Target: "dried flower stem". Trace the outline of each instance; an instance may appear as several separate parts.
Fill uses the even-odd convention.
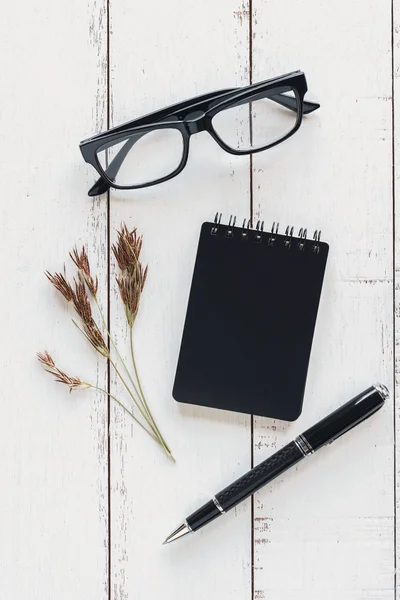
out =
[[[169,448],[160,432],[144,398],[144,397],[139,396],[139,400],[141,400],[141,406],[133,394],[127,383],[118,368],[114,361],[110,358],[110,362],[119,377],[144,419],[151,428],[158,440],[160,444],[165,450],[169,457],[175,462],[175,459],[172,454]],[[140,386],[139,379],[138,380],[139,387]]]
[[[138,386],[137,387],[126,364],[119,351],[115,342],[108,329],[104,314],[101,308],[97,297],[90,288],[89,288],[103,324],[104,329],[133,387],[135,393],[141,402],[143,409],[147,415],[148,419],[143,413],[127,384],[111,359],[110,360],[111,364],[117,372],[126,389],[139,409],[143,417],[152,429],[157,438],[167,453],[174,461],[171,451],[162,435],[152,414],[145,398],[142,387],[137,368],[133,350],[133,339],[132,341],[133,325],[129,326],[131,355],[135,374]]]
[[[130,396],[144,419],[154,432],[156,436],[157,434],[151,421],[144,411],[142,407],[137,400],[133,394],[126,381],[115,363],[110,359],[110,362],[117,374]]]
[[[108,392],[108,391],[94,385],[87,383],[86,385],[91,388],[99,391],[105,394],[114,400],[119,406],[123,408],[124,411],[132,417],[144,431],[150,435],[159,445],[161,445],[159,439],[155,436],[153,432],[148,430],[135,416],[120,400],[112,394]]]
[[[143,391],[136,364],[134,353],[133,344],[133,327],[130,327],[129,330],[130,344],[131,356],[135,374],[137,380],[141,398],[144,406],[147,412],[152,419],[152,421],[159,437],[168,452],[171,453],[171,452],[160,431],[154,418],[151,414],[145,397]]]
[[[113,339],[108,329],[106,321],[102,310],[98,301],[97,296],[93,296],[96,305],[103,324],[104,329],[116,353],[118,358],[123,366],[134,389],[134,392],[141,398],[138,390],[126,364],[119,351],[116,344]]]
[[[158,442],[162,446],[169,457],[175,462],[175,460],[170,450],[162,436],[148,408],[147,403],[144,404],[140,394],[136,387],[130,374],[125,364],[109,331],[106,329],[107,334],[115,349],[134,387],[139,400],[135,396],[126,381],[116,364],[111,358],[109,351],[105,352],[105,343],[93,343],[92,336],[88,334],[85,325],[85,321],[83,321],[84,330],[73,320],[73,322],[78,329],[86,338],[91,344],[97,352],[108,359],[143,418],[152,431]],[[100,331],[97,325],[93,319],[90,312],[90,321],[91,329],[95,331]],[[94,297],[96,303],[103,322],[106,328],[105,319],[96,297]]]
[[[117,347],[107,327],[104,315],[99,304],[97,297],[93,296],[94,300],[103,323],[104,328],[107,334],[109,339],[113,346],[120,361],[124,368],[133,387],[135,392],[142,404],[143,409],[147,415],[146,421],[152,429],[158,440],[174,461],[171,451],[161,433],[151,413],[143,392],[137,369],[133,351],[132,334],[132,327],[130,327],[130,343],[132,360],[139,389],[137,387],[124,360],[119,352]],[[131,391],[119,372],[117,373],[124,384],[128,392],[141,412],[144,418],[146,418],[137,403],[137,399],[133,397]],[[110,361],[115,370],[116,368],[115,364],[110,360]]]
[[[109,360],[116,373],[120,379],[142,416],[150,427],[153,429],[154,433],[156,432],[151,422],[135,397],[116,364],[111,358],[112,357],[108,356],[108,360]],[[74,324],[81,333],[87,338],[85,331],[79,327],[79,325],[73,320]],[[103,354],[96,349],[100,354]]]

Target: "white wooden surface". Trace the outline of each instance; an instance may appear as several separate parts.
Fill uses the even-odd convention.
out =
[[[398,409],[392,396],[382,413],[258,494],[218,522],[182,542],[161,548],[160,542],[187,512],[336,406],[378,379],[393,389],[398,343],[392,328],[398,321],[399,292],[393,281],[399,256],[398,213],[399,133],[399,5],[388,0],[337,2],[273,0],[132,3],[127,0],[43,1],[39,5],[25,2],[3,6],[0,35],[2,61],[1,160],[3,191],[1,230],[2,273],[2,410],[0,448],[0,597],[9,600],[96,600],[211,599],[215,600],[396,599],[398,480]],[[303,414],[294,425],[174,404],[171,393],[200,224],[218,211],[228,214],[321,229],[331,249],[312,355]],[[115,192],[92,201],[85,194],[95,175],[82,161],[76,144],[83,137],[151,110],[206,91],[255,81],[298,68],[307,72],[310,99],[321,101],[322,109],[306,119],[300,131],[285,144],[253,158],[228,156],[205,133],[192,139],[188,166],[179,177],[161,186],[135,192]],[[144,234],[144,259],[150,263],[149,277],[135,331],[137,358],[147,396],[178,461],[175,466],[112,404],[90,392],[70,395],[42,372],[35,359],[36,350],[49,349],[64,368],[107,386],[107,368],[88,351],[69,322],[71,316],[44,278],[43,271],[60,269],[72,245],[88,241],[91,260],[100,275],[104,307],[109,297],[111,326],[124,353],[128,351],[120,302],[113,284],[108,295],[108,242],[123,219]]]
[[[91,255],[102,276],[106,276],[106,205],[101,200],[93,202],[84,196],[84,190],[93,177],[79,158],[76,143],[83,131],[105,127],[104,101],[106,38],[104,6],[94,1],[84,5],[77,0],[53,2],[45,0],[40,5],[28,3],[7,7],[1,19],[2,77],[2,108],[0,112],[0,133],[2,145],[1,174],[4,184],[1,214],[1,244],[2,266],[1,320],[2,410],[0,444],[0,473],[1,487],[0,518],[0,596],[5,599],[49,598],[108,598],[108,502],[106,400],[92,393],[70,396],[38,368],[35,352],[47,348],[64,367],[94,378],[101,385],[106,382],[106,365],[99,363],[83,344],[70,322],[71,316],[44,277],[44,269],[60,270],[73,243],[88,240]]]

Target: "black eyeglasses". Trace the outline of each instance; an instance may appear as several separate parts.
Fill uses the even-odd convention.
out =
[[[102,133],[81,142],[80,147],[84,159],[98,171],[100,177],[89,191],[89,196],[103,194],[111,187],[119,189],[137,189],[157,184],[172,178],[182,171],[187,162],[190,135],[206,130],[224,150],[235,155],[249,154],[266,150],[285,140],[296,132],[301,125],[303,114],[308,114],[319,108],[319,104],[303,100],[308,86],[304,73],[297,71],[292,73],[241,88],[229,89],[211,93],[168,107]]]

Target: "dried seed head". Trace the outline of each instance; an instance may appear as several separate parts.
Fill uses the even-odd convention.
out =
[[[85,389],[91,387],[89,383],[83,382],[79,377],[72,377],[68,375],[64,372],[57,368],[52,358],[46,350],[44,353],[37,352],[37,357],[39,361],[44,367],[46,371],[54,376],[57,382],[63,383],[69,387],[70,391],[74,390],[78,390]]]
[[[109,356],[109,350],[102,334],[99,328],[93,318],[89,296],[87,291],[90,287],[85,278],[85,274],[80,270],[78,274],[78,279],[74,279],[74,287],[66,280],[65,275],[61,273],[57,273],[53,275],[46,271],[46,275],[51,282],[55,287],[63,296],[68,302],[72,302],[75,310],[82,320],[83,326],[83,332],[91,344],[99,353],[108,358]],[[93,286],[97,285],[92,280]],[[93,287],[93,292],[97,288]]]
[[[75,309],[79,316],[81,317],[83,325],[83,331],[88,340],[97,351],[105,357],[109,357],[109,350],[102,334],[92,316],[92,312],[89,297],[83,280],[83,276],[79,276],[78,280],[74,280],[75,288],[72,293],[73,293],[72,301]]]
[[[111,246],[119,267],[122,271],[126,271],[131,274],[135,271],[137,267],[142,246],[143,238],[137,234],[137,229],[135,228],[130,232],[125,224],[123,223],[120,231],[117,231],[117,243]]]
[[[128,323],[131,328],[134,323],[138,310],[141,290],[136,284],[134,280],[131,276],[124,275],[116,278],[122,300],[124,305]]]
[[[84,246],[83,246],[80,254],[75,246],[70,254],[71,259],[79,270],[80,273],[90,292],[93,296],[97,296],[98,286],[98,276],[94,280],[91,274],[89,260]]]
[[[103,336],[100,330],[94,320],[92,319],[90,323],[83,323],[83,331],[88,340],[95,349],[97,351],[102,355],[107,358],[109,358],[110,354],[109,350],[106,344]]]
[[[67,281],[64,274],[60,273],[51,274],[49,271],[45,271],[45,275],[54,286],[63,296],[68,302],[72,301],[74,292],[71,286]]]
[[[76,311],[81,318],[84,323],[89,323],[92,319],[92,314],[90,302],[84,282],[82,278],[78,276],[78,280],[74,279],[75,289],[73,292],[72,302]]]
[[[141,292],[143,291],[146,280],[147,278],[148,266],[147,264],[144,270],[142,270],[142,266],[140,263],[141,277],[140,275],[141,287]]]
[[[54,360],[52,358],[50,354],[46,351],[43,353],[37,352],[37,357],[41,364],[47,368],[54,368],[55,366]]]
[[[132,327],[138,311],[141,294],[144,288],[147,275],[147,265],[144,269],[140,262],[139,258],[142,247],[142,242],[143,238],[137,234],[136,228],[130,232],[125,224],[121,224],[121,230],[117,232],[118,237],[117,242],[112,248],[118,265],[122,272],[121,276],[116,278],[122,300],[124,304],[129,327]]]

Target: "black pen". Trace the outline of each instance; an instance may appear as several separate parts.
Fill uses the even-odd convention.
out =
[[[199,529],[235,506],[288,469],[323,446],[329,444],[342,435],[369,417],[382,407],[389,394],[388,390],[383,384],[376,384],[367,389],[307,430],[281,449],[217,494],[208,502],[192,514],[173,532],[168,536],[164,543],[169,543]]]

